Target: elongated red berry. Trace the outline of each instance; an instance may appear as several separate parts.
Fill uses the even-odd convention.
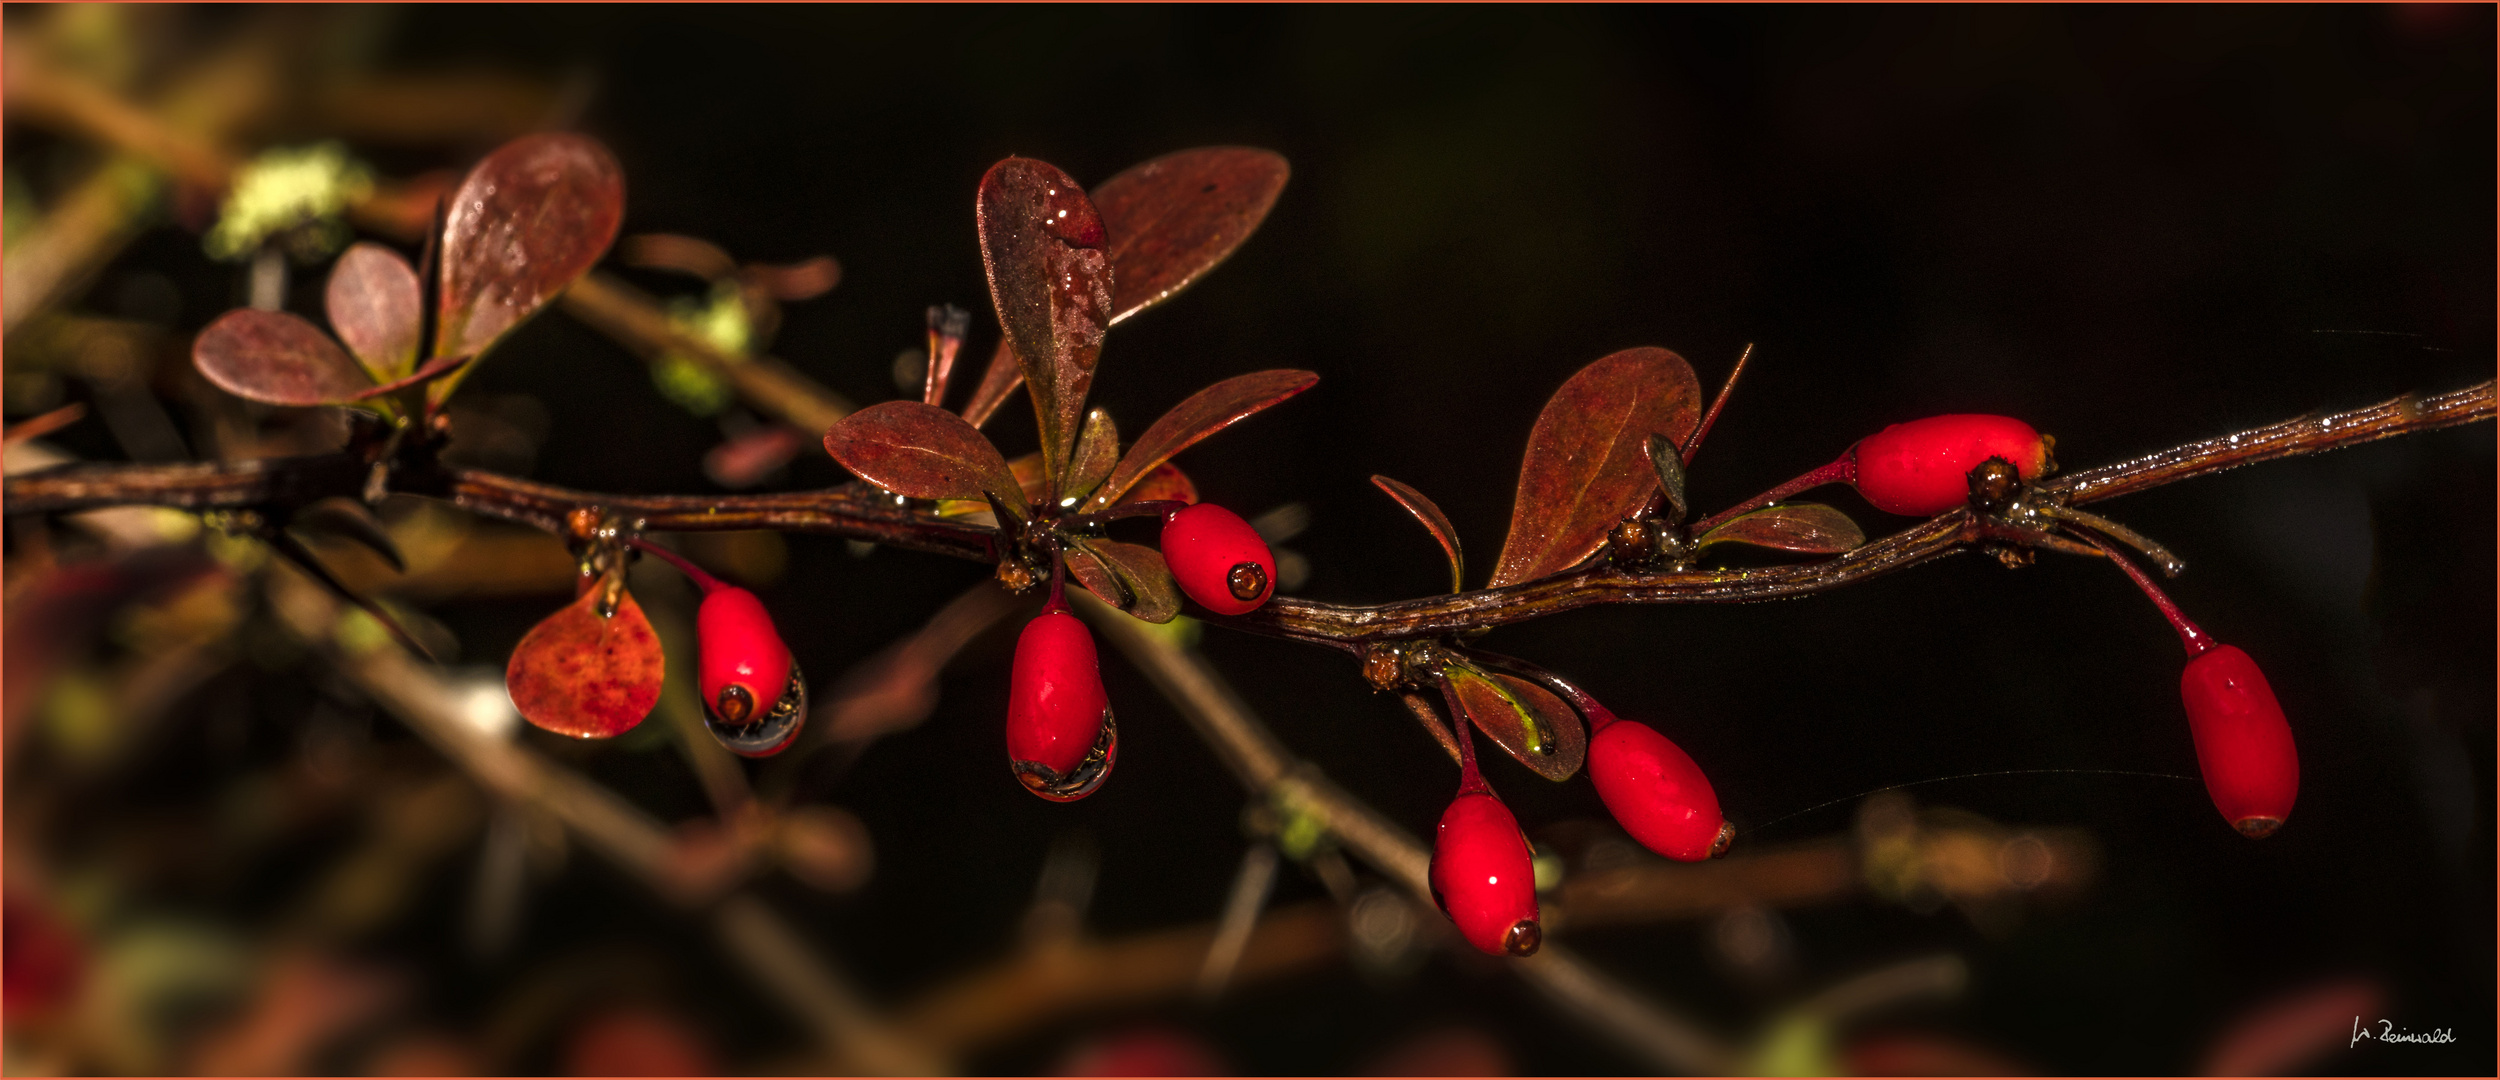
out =
[[[704,706],[706,729],[727,749],[746,757],[767,757],[779,753],[795,741],[804,723],[807,701],[805,678],[765,608],[752,592],[722,582],[669,549],[635,538],[630,545],[674,566],[689,577],[704,595],[697,614],[698,641],[697,686]]]
[[[1014,662],[1007,725],[1007,740],[1011,769],[1031,791],[1055,801],[1069,801],[1091,793],[1106,778],[1116,758],[1116,727],[1101,680],[1095,645],[1082,622],[1066,610],[1048,610],[1028,624],[1020,637]]]
[[[2028,424],[2010,417],[1979,414],[1951,414],[1892,425],[1860,441],[1851,451],[1854,468],[1853,484],[1870,503],[1887,512],[1913,516],[1933,515],[1963,504],[1968,497],[1968,473],[1991,457],[2008,460],[2025,480],[2036,479],[2049,465],[2048,442]]]
[[[1177,584],[1186,595],[1211,611],[1228,615],[1244,614],[1260,606],[1272,594],[1276,573],[1275,560],[1267,544],[1244,519],[1223,507],[1200,502],[1167,515],[1161,538],[1161,552]]]
[[[707,712],[707,727],[725,747],[746,757],[765,757],[779,752],[795,740],[805,719],[806,694],[804,677],[762,603],[749,591],[711,581],[697,614],[699,646],[697,681]]]
[[[2238,831],[2253,838],[2269,835],[2286,821],[2297,793],[2299,768],[2294,741],[2284,714],[2262,673],[2241,649],[2220,644],[2191,659],[2182,675],[2181,690],[2204,780],[2214,805]]]
[[[1490,793],[1468,792],[1454,799],[1440,820],[1428,877],[1436,899],[1470,945],[1490,955],[1528,956],[1542,944],[1531,851],[1511,812]]]
[[[1646,725],[1618,719],[1599,728],[1589,740],[1587,770],[1611,814],[1634,839],[1660,855],[1681,861],[1699,861],[1723,854],[1733,838],[1733,827],[1725,821],[1713,788],[1696,763],[1673,742]]]

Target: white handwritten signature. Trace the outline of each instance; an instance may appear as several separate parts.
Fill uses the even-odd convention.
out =
[[[2377,1022],[2380,1030],[2373,1031],[2356,1015],[2353,1022],[2352,1035],[2348,1048],[2364,1040],[2373,1040],[2384,1043],[2422,1043],[2439,1044],[2454,1043],[2454,1037],[2451,1029],[2441,1028],[2419,1033],[2398,1031],[2393,1027],[2392,1022],[2383,1019]]]

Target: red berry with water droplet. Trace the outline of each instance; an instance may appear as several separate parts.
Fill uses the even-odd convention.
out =
[[[697,614],[699,644],[697,687],[706,707],[706,726],[725,747],[743,756],[764,757],[778,753],[795,740],[804,722],[806,693],[804,677],[759,599],[748,590],[711,581]]]
[[[804,677],[761,601],[751,592],[719,581],[680,555],[637,538],[629,544],[668,563],[689,577],[704,595],[697,614],[698,643],[697,682],[707,729],[726,749],[746,757],[767,757],[781,752],[794,742],[804,723],[807,700]]]
[[[1244,519],[1219,505],[1200,503],[1167,514],[1161,537],[1161,552],[1177,584],[1192,600],[1218,614],[1237,615],[1256,609],[1272,595],[1277,566],[1268,545]]]
[[[1699,861],[1724,854],[1735,832],[1725,820],[1711,784],[1691,757],[1665,737],[1646,725],[1618,719],[1600,726],[1588,742],[1587,769],[1610,813],[1633,838],[1657,854],[1681,861]]]
[[[2024,481],[2035,479],[2050,467],[2049,442],[2028,424],[2014,418],[1980,414],[1952,414],[1892,425],[1860,441],[1847,455],[1855,473],[1849,480],[1870,503],[1887,512],[1913,516],[1933,515],[1963,504],[1968,497],[1968,473],[1993,457],[2012,463]]]
[[[1007,726],[1007,743],[1012,771],[1031,791],[1056,802],[1084,797],[1100,786],[1116,760],[1116,727],[1101,680],[1096,649],[1084,624],[1065,609],[1048,610],[1028,624],[1021,635],[1014,660]]]
[[[2180,684],[2203,777],[2214,805],[2239,833],[2260,838],[2277,830],[2287,818],[2297,793],[2299,771],[2296,748],[2286,718],[2263,674],[2241,649],[2219,644],[2190,659]]]
[[[1542,944],[1531,851],[1511,812],[1489,791],[1462,792],[1446,809],[1438,828],[1428,877],[1436,900],[1471,945],[1491,955],[1528,956]]]

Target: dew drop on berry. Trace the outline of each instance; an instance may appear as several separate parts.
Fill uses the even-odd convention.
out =
[[[787,687],[771,708],[742,722],[727,720],[715,703],[706,703],[705,722],[707,730],[727,749],[742,756],[756,758],[772,756],[787,748],[796,738],[803,726],[807,709],[807,694],[804,676],[793,657]],[[745,713],[753,708],[740,709],[738,699],[748,699],[743,687],[733,686],[723,691],[723,696],[730,699],[728,712]]]
[[[1117,748],[1116,722],[1113,713],[1106,707],[1096,740],[1083,759],[1064,775],[1044,764],[1010,759],[1010,766],[1017,779],[1036,795],[1054,802],[1069,802],[1089,796],[1102,785],[1116,764]]]

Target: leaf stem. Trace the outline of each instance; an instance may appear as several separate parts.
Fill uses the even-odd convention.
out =
[[[1833,462],[1802,475],[1696,524],[1692,530],[1695,535],[1706,533],[1713,527],[1725,521],[1803,491],[1826,484],[1852,482],[1855,477],[1854,447]]]

